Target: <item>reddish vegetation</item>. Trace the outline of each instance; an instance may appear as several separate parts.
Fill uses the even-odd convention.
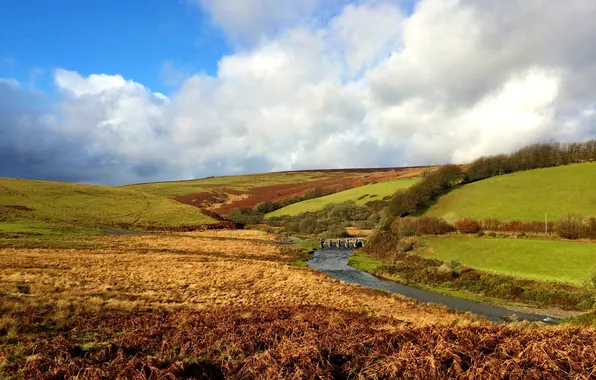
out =
[[[141,378],[145,379],[204,378],[359,378],[471,378],[496,379],[591,378],[596,370],[596,351],[593,331],[579,328],[562,328],[510,327],[489,323],[469,326],[416,326],[388,318],[376,318],[319,306],[290,306],[230,309],[224,308],[208,311],[103,311],[99,313],[83,312],[66,319],[53,320],[56,310],[49,307],[29,307],[18,310],[18,346],[22,356],[4,351],[8,346],[0,345],[0,356],[11,358],[4,365],[4,375],[30,379],[85,378]]]
[[[481,226],[479,222],[473,219],[469,219],[465,218],[467,219],[462,219],[455,222],[454,227],[458,232],[465,233],[476,233],[480,231],[481,230]]]
[[[348,185],[355,187],[375,181],[386,181],[398,178],[410,178],[417,177],[420,167],[411,168],[350,169],[300,171],[300,172],[343,173],[375,173],[367,177],[340,177],[288,184],[273,185],[253,188],[245,193],[235,190],[226,188],[215,192],[205,192],[171,197],[180,202],[198,207],[204,210],[209,209],[223,216],[228,215],[234,208],[253,207],[262,202],[268,200],[275,201],[289,199],[297,196],[301,196],[307,191],[314,188],[327,189],[336,189]],[[236,201],[223,204],[227,199],[229,195],[240,195],[246,193],[247,197]]]

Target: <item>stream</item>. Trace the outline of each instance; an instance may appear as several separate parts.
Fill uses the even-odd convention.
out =
[[[309,267],[329,275],[338,280],[401,295],[427,303],[440,304],[464,312],[470,312],[494,322],[504,322],[507,318],[515,314],[517,320],[540,321],[548,323],[556,323],[560,320],[548,316],[517,312],[484,303],[472,301],[461,298],[445,295],[421,289],[400,284],[396,282],[382,279],[348,265],[348,259],[353,250],[341,249],[333,249],[331,250],[315,250],[311,259],[307,263]]]

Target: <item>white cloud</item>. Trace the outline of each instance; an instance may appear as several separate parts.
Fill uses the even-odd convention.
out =
[[[214,22],[233,38],[254,39],[274,31],[289,23],[293,24],[311,16],[322,2],[321,0],[286,0],[282,1],[276,0],[194,0],[210,14]]]
[[[95,74],[85,78],[74,71],[56,70],[55,77],[61,96],[57,112],[36,119],[57,141],[62,137],[75,145],[86,173],[101,182],[111,183],[188,178],[228,173],[327,167],[388,166],[467,161],[485,154],[505,152],[536,141],[596,139],[596,91],[591,84],[596,80],[596,53],[586,42],[596,39],[596,8],[590,0],[565,2],[520,1],[420,0],[413,14],[406,16],[394,1],[369,0],[341,7],[332,17],[310,22],[323,2],[272,2],[252,0],[238,6],[252,5],[245,15],[232,10],[233,0],[219,2],[201,2],[215,20],[232,35],[245,33],[256,37],[250,47],[221,58],[216,75],[184,75],[180,88],[169,98],[118,75]]]

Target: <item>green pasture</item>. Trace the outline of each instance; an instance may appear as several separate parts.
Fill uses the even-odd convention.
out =
[[[518,220],[535,221],[544,220],[546,214],[550,220],[565,218],[569,214],[578,214],[586,216],[596,216],[596,163],[584,163],[557,167],[520,172],[495,177],[465,185],[441,197],[438,202],[427,211],[424,215],[441,217],[449,213],[454,213],[461,218],[467,217],[476,219],[493,218],[504,220]]]
[[[429,258],[435,258],[443,261],[458,260],[465,266],[489,272],[523,278],[547,281],[554,281],[565,282],[577,285],[582,284],[589,274],[596,271],[596,244],[555,240],[523,239],[508,238],[444,237],[433,237],[421,239],[427,249],[419,250],[422,255]]]
[[[392,195],[396,190],[406,188],[416,183],[419,179],[401,179],[362,186],[333,194],[296,203],[285,207],[267,214],[266,217],[271,217],[285,215],[289,215],[294,216],[306,212],[312,212],[322,209],[326,204],[335,203],[342,203],[348,201],[352,201],[361,205],[374,200],[381,200],[386,196]]]
[[[55,182],[0,178],[0,232],[21,232],[35,234],[50,234],[57,231],[68,230],[86,230],[106,225],[123,224],[134,226],[150,226],[171,227],[183,225],[197,225],[216,222],[214,220],[202,214],[199,209],[179,203],[170,199],[141,192],[131,189]]]

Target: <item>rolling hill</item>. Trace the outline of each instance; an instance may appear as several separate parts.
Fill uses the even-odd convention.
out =
[[[414,167],[412,168],[388,168],[313,170],[215,177],[194,180],[127,185],[122,188],[137,190],[157,195],[169,197],[183,203],[208,209],[224,216],[229,214],[234,208],[253,207],[266,200],[274,201],[288,199],[305,194],[308,191],[316,188],[323,189],[340,189],[347,185],[357,187],[374,182],[384,182],[398,179],[417,178],[426,167]]]
[[[347,190],[326,196],[307,200],[293,204],[267,214],[266,217],[272,217],[284,215],[297,215],[304,212],[310,212],[322,209],[326,204],[333,203],[342,203],[350,200],[361,205],[374,200],[382,200],[384,197],[392,195],[396,190],[409,187],[418,181],[418,179],[400,179],[396,180],[366,185],[352,189]]]
[[[218,222],[202,214],[200,209],[185,205],[170,199],[130,189],[56,182],[24,180],[20,179],[0,178],[0,233],[8,233],[21,232],[37,234],[50,234],[68,231],[86,231],[103,226],[124,226],[132,228],[193,226]]]
[[[524,220],[528,221],[543,220],[546,212],[550,220],[563,218],[570,214],[577,214],[585,216],[596,216],[596,163],[584,163],[564,166],[526,171],[495,177],[465,185],[441,197],[424,215],[441,217],[449,213],[455,213],[460,219],[465,217],[477,219],[494,218],[505,220]]]

